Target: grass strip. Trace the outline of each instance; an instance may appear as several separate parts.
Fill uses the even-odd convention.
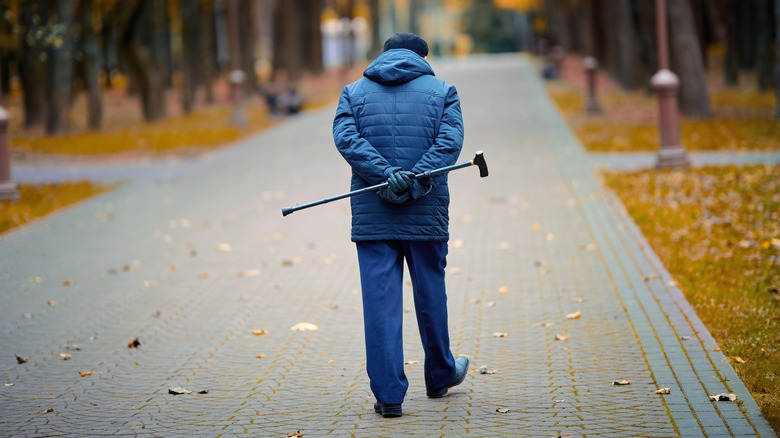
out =
[[[77,181],[65,183],[32,185],[22,183],[19,187],[19,200],[0,200],[0,234],[39,218],[43,217],[56,210],[76,203],[116,187],[116,185],[98,184],[87,181]]]
[[[780,430],[780,291],[780,165],[770,166],[734,166],[693,168],[671,171],[644,170],[630,173],[603,172],[605,182],[619,197],[702,320],[711,332],[775,430]]]

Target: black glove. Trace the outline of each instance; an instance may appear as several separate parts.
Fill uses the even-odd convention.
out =
[[[403,171],[404,170],[393,173],[388,177],[387,182],[390,189],[397,194],[401,194],[403,192],[407,190],[413,185],[414,180],[414,176],[413,172]]]
[[[379,197],[388,202],[395,204],[402,204],[408,201],[411,197],[409,191],[405,191],[399,194],[395,193],[390,187],[379,189],[378,193]]]

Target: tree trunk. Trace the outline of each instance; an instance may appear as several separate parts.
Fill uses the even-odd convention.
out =
[[[724,0],[721,5],[726,27],[726,50],[724,64],[724,79],[727,86],[736,86],[738,83],[738,79],[740,63],[739,51],[740,45],[740,30],[739,26],[740,20],[739,16],[741,11],[740,0]]]
[[[204,60],[199,59],[201,44],[200,36],[202,36],[200,15],[202,3],[202,0],[188,0],[179,3],[179,8],[181,20],[182,50],[182,63],[181,67],[182,77],[181,100],[182,98],[182,111],[186,114],[191,113],[195,104],[197,84],[197,71],[200,65],[205,64]]]
[[[205,85],[205,99],[208,104],[212,104],[215,100],[212,86],[216,76],[217,57],[216,53],[215,16],[213,0],[203,0],[200,17],[201,25],[203,30],[201,59],[200,82]]]
[[[298,14],[296,13],[297,7],[289,1],[281,1],[276,4],[274,34],[274,68],[275,74],[282,70],[285,72],[286,79],[288,83],[295,83],[301,77],[302,71],[302,62],[300,51],[301,46]]]
[[[680,109],[684,112],[694,116],[702,116],[707,117],[711,116],[711,111],[702,57],[698,40],[695,30],[690,5],[687,1],[667,1],[669,25],[669,35],[670,47],[675,49],[670,51],[675,71],[680,79],[679,99]]]
[[[102,117],[102,106],[101,91],[98,82],[99,60],[99,50],[93,24],[93,0],[81,0],[79,7],[79,23],[80,33],[79,46],[82,57],[81,66],[83,81],[88,93],[88,127],[92,130],[96,130],[100,128]]]
[[[637,11],[636,15],[638,39],[640,45],[639,50],[641,62],[643,69],[643,83],[649,93],[651,86],[651,78],[659,69],[657,32],[656,23],[655,0],[640,0],[636,2]]]
[[[739,57],[739,66],[743,69],[751,69],[755,67],[755,32],[756,22],[756,17],[755,12],[758,0],[739,0],[739,6],[740,10],[739,17],[739,51],[737,52]]]
[[[245,80],[243,86],[244,92],[256,92],[258,89],[258,82],[255,73],[255,51],[257,36],[255,19],[257,15],[254,11],[256,4],[256,0],[242,0],[238,3],[239,11],[239,32],[241,44],[240,51],[240,62],[241,68],[245,75]]]
[[[156,9],[154,0],[126,0],[116,5],[120,10],[119,24],[120,34],[120,50],[130,72],[135,79],[140,94],[143,114],[145,121],[159,120],[165,117],[166,111],[164,103],[165,92],[163,78],[159,68],[158,61],[154,56],[154,51],[140,44],[136,35],[138,29],[142,21],[149,23],[143,28],[147,32],[152,32],[156,30],[150,27],[154,24],[153,14]]]
[[[24,110],[24,126],[28,128],[42,124],[44,120],[46,102],[44,98],[44,85],[45,81],[43,65],[40,61],[43,51],[42,43],[38,37],[40,27],[45,25],[47,15],[37,0],[22,0],[20,4],[20,57],[18,69],[23,92]]]
[[[775,0],[774,3],[775,29],[775,70],[776,104],[776,112],[775,116],[777,120],[780,120],[780,0]]]
[[[304,30],[305,34],[306,48],[306,59],[305,64],[307,70],[313,73],[318,74],[324,70],[322,44],[320,0],[308,0],[305,12],[306,25]]]
[[[72,95],[73,69],[73,41],[71,29],[74,14],[72,0],[57,0],[53,4],[54,14],[51,18],[53,43],[48,46],[47,51],[46,66],[47,76],[46,85],[47,97],[49,102],[46,120],[46,132],[50,135],[57,135],[66,133],[68,128]]]
[[[615,40],[614,51],[615,67],[615,75],[618,81],[624,89],[635,89],[642,86],[642,73],[640,69],[641,61],[639,53],[639,42],[635,31],[636,27],[633,18],[633,7],[630,0],[612,0],[612,7],[614,11],[614,19],[613,23],[614,31],[613,37]]]
[[[380,0],[369,0],[369,2],[371,13],[371,43],[369,51],[369,57],[373,59],[383,52],[383,41],[381,33],[381,19],[382,15]]]
[[[755,32],[756,50],[756,65],[758,80],[758,86],[761,91],[769,91],[772,87],[772,57],[773,59],[771,40],[772,42],[772,24],[771,20],[772,12],[772,0],[758,0],[756,14],[757,20]]]

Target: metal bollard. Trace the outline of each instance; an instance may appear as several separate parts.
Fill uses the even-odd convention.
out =
[[[231,123],[235,126],[242,127],[248,125],[248,117],[244,109],[242,94],[242,85],[245,79],[245,75],[243,71],[236,68],[229,73],[229,81],[231,85],[232,108]]]
[[[598,65],[598,61],[593,57],[585,57],[583,62],[586,73],[587,79],[588,94],[586,104],[586,112],[593,114],[601,113],[602,109],[597,97],[596,82],[596,74]]]
[[[658,96],[660,139],[660,147],[658,153],[657,167],[662,168],[689,166],[690,162],[686,150],[681,142],[680,125],[677,97],[677,91],[679,87],[679,79],[674,73],[666,69],[662,69],[651,78],[651,83]]]
[[[7,138],[7,134],[10,118],[8,112],[2,107],[0,107],[0,199],[19,199],[19,194],[18,189],[15,183],[11,181],[10,167],[11,163],[10,156],[10,151]]]

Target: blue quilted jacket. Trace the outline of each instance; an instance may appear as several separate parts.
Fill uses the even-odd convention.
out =
[[[436,78],[430,65],[414,52],[404,49],[395,49],[383,53],[365,70],[363,78],[345,87],[342,91],[333,126],[335,145],[353,170],[351,186],[353,190],[385,182],[390,174],[399,168],[418,174],[455,163],[462,148],[464,132],[459,98],[455,87]],[[412,199],[400,205],[384,201],[374,192],[351,197],[352,217],[352,240],[423,240],[448,241],[449,193],[446,173],[417,183],[411,193]]]

